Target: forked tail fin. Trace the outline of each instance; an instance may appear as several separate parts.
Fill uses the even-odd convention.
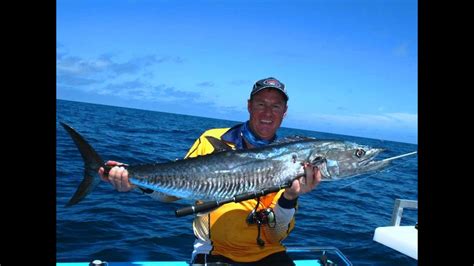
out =
[[[60,123],[65,129],[69,134],[79,150],[82,156],[84,163],[84,177],[81,183],[72,197],[66,205],[66,207],[73,205],[79,202],[89,194],[100,182],[100,178],[98,175],[98,169],[105,164],[101,158],[93,148],[80,134],[67,124],[60,122]]]

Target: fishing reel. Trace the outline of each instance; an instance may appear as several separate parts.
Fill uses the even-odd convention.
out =
[[[276,225],[276,220],[275,215],[272,208],[266,208],[259,211],[256,211],[258,204],[257,205],[247,217],[245,221],[249,224],[256,224],[258,227],[258,232],[256,241],[257,243],[260,247],[264,247],[265,243],[260,237],[261,230],[261,226],[263,225],[267,225],[271,228],[274,228]]]
[[[248,215],[246,220],[248,224],[267,225],[272,228],[275,227],[276,223],[275,215],[272,208],[268,208],[258,211],[254,210]]]

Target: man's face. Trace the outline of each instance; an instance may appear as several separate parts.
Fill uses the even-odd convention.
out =
[[[251,100],[248,100],[248,110],[250,114],[250,126],[253,132],[257,134],[261,139],[270,140],[274,137],[278,128],[279,128],[287,110],[287,105],[284,97],[281,93],[274,89],[263,89],[253,96]]]

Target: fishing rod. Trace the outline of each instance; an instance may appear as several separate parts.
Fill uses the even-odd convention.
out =
[[[411,155],[418,153],[416,152],[418,151],[415,151],[411,152],[404,154],[388,158],[381,160],[384,161],[389,161],[397,159]]]
[[[401,155],[391,157],[381,160],[381,162],[385,162],[390,161],[404,157],[415,154],[417,154],[417,151],[413,151],[413,152],[406,153]],[[368,178],[374,174],[370,175],[369,175],[364,178],[362,178],[346,185],[340,188],[342,189],[352,185],[356,183],[364,180]]]
[[[201,212],[207,211],[214,208],[219,207],[225,204],[233,202],[237,203],[239,202],[264,196],[270,193],[277,192],[282,189],[289,188],[292,184],[292,180],[282,185],[268,188],[259,191],[243,193],[226,199],[220,200],[210,201],[182,208],[175,211],[176,216],[179,217],[185,216],[191,214],[195,214]]]

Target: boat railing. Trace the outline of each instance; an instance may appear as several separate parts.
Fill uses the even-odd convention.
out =
[[[418,203],[416,200],[396,199],[395,202],[392,214],[391,225],[378,227],[375,230],[373,240],[377,242],[413,258],[418,260],[418,224],[413,225],[401,226],[400,224],[404,209],[418,209]]]
[[[417,210],[418,208],[418,201],[416,200],[396,199],[395,201],[394,208],[392,213],[391,224],[393,226],[399,226],[400,224],[404,209],[412,209]]]

